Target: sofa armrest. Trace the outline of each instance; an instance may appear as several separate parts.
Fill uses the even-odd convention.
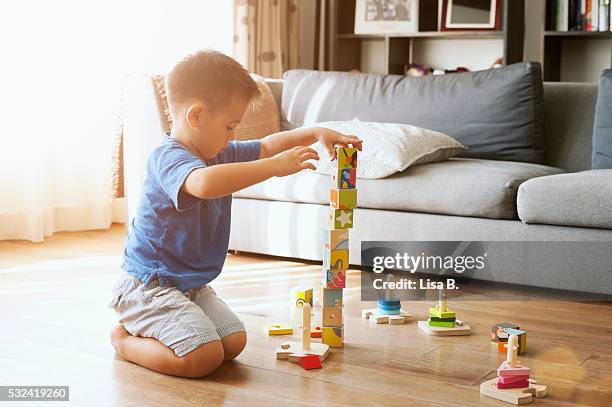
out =
[[[135,214],[146,172],[146,167],[148,156],[161,142],[164,133],[160,118],[160,114],[151,77],[147,75],[130,75],[125,79],[124,88],[123,136],[124,178],[125,194],[127,199],[128,211],[128,224],[130,224]]]

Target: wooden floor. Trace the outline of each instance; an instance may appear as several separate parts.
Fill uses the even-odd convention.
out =
[[[548,387],[549,396],[533,404],[539,406],[612,406],[612,307],[608,304],[552,301],[454,302],[453,307],[460,317],[472,325],[475,334],[468,337],[433,338],[422,334],[413,323],[399,326],[372,325],[360,319],[360,310],[373,304],[359,301],[359,273],[350,271],[346,293],[345,349],[335,352],[325,361],[323,369],[306,371],[293,364],[275,359],[274,350],[284,338],[263,336],[262,324],[286,320],[288,316],[288,293],[291,287],[301,284],[317,285],[320,266],[254,255],[229,255],[222,277],[213,283],[217,292],[244,320],[250,333],[247,350],[235,362],[226,364],[210,377],[200,380],[180,379],[155,373],[118,358],[108,342],[108,331],[115,321],[114,312],[106,307],[112,285],[118,273],[124,228],[117,226],[109,231],[58,234],[41,244],[0,241],[0,385],[70,385],[71,405],[94,406],[267,405],[302,405],[502,406],[509,405],[479,395],[479,383],[492,377],[503,356],[490,349],[489,334],[491,322],[513,321],[528,331],[528,353],[519,359],[532,368],[534,376]],[[404,303],[404,307],[425,319],[428,303]]]

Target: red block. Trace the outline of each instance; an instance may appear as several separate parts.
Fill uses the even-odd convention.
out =
[[[322,367],[320,359],[320,357],[316,355],[309,355],[302,357],[299,361],[299,365],[306,370],[317,369],[321,368]]]
[[[522,388],[526,388],[529,387],[529,381],[527,380],[523,380],[515,382],[509,383],[502,383],[498,380],[497,384],[497,388],[500,389]]]
[[[314,328],[311,331],[310,337],[313,338],[321,338],[322,336],[322,328],[318,326]]]
[[[528,380],[530,376],[528,375],[521,375],[517,376],[503,376],[498,378],[498,382],[500,383],[507,384],[525,380]]]

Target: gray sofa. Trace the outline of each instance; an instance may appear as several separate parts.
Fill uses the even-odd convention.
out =
[[[530,269],[519,261],[500,267],[481,277],[488,280],[570,290],[612,294],[612,256],[612,237],[612,170],[585,171],[591,169],[591,143],[597,84],[545,83],[543,89],[542,120],[544,139],[542,164],[477,158],[455,158],[439,163],[420,165],[384,179],[358,179],[358,203],[350,243],[350,260],[352,264],[361,264],[360,242],[373,240],[390,241],[522,241],[520,252],[527,258],[538,258],[533,241],[559,241],[610,242],[603,245],[577,245],[580,249],[567,253],[567,246],[559,247],[556,255],[540,259]],[[234,195],[230,248],[235,250],[314,260],[322,259],[322,229],[327,226],[329,177],[313,172],[302,172],[289,177],[271,179]],[[287,118],[291,103],[296,103],[295,91],[289,100],[283,93],[283,85],[287,83],[287,74],[284,81],[269,81],[287,128],[294,127]],[[316,73],[316,81],[324,82],[337,75],[350,75],[334,73]],[[325,107],[327,115],[319,114],[321,120],[346,119],[351,116],[333,117]],[[387,85],[367,78],[365,84],[383,88]],[[304,71],[290,81],[302,81],[312,72]],[[376,89],[364,89],[361,93],[376,95]],[[345,104],[349,95],[336,95]],[[347,103],[364,103],[356,98]]]
[[[491,73],[487,72],[465,77],[447,75],[447,79],[384,77],[376,75],[356,76],[348,74],[307,71],[289,71],[283,80],[268,80],[277,101],[285,129],[315,121],[357,118],[370,121],[400,121],[444,131],[470,147],[470,154],[442,162],[416,166],[382,180],[358,179],[358,207],[354,213],[354,225],[350,237],[350,263],[361,265],[360,247],[361,241],[517,241],[524,258],[538,257],[532,241],[593,242],[569,253],[566,246],[530,265],[518,260],[495,268],[478,277],[488,280],[612,295],[612,170],[591,171],[591,147],[597,84],[543,83],[539,79],[539,65],[531,64]],[[327,227],[329,176],[305,171],[289,177],[275,178],[234,194],[230,249],[240,251],[321,261],[322,257],[322,230]],[[126,190],[131,218],[140,190],[147,154],[160,140],[159,114],[150,83],[142,78],[131,78],[126,87],[125,139],[124,143]],[[441,95],[447,100],[467,92],[472,94],[470,106],[461,106],[454,116],[447,114],[455,104],[433,109],[427,103],[438,103]],[[309,108],[316,103],[320,104],[318,112],[297,114],[299,102]],[[486,135],[487,127],[496,129],[488,139],[474,137],[479,132]],[[417,102],[421,111],[403,115]],[[530,145],[532,134],[539,132],[542,139]],[[140,99],[145,104],[134,108],[129,99]],[[325,96],[312,89],[331,87]],[[506,113],[512,111],[516,114],[512,120],[506,120]],[[335,89],[330,81],[345,84]],[[324,104],[331,99],[335,100],[333,105]],[[428,79],[432,88],[424,88]],[[376,111],[383,104],[389,108]],[[473,119],[484,111],[480,120]],[[505,146],[498,151],[496,145]]]

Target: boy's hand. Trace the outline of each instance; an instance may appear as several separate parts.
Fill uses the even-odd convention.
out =
[[[324,128],[316,128],[315,133],[316,138],[326,149],[332,161],[336,159],[336,153],[335,146],[344,147],[348,147],[349,144],[361,151],[362,147],[362,140],[353,135],[346,135],[330,129]]]
[[[300,146],[297,146],[277,154],[271,159],[275,160],[276,176],[285,176],[293,174],[307,168],[309,169],[316,170],[316,168],[312,163],[305,161],[310,159],[319,160],[318,154],[312,148]]]

